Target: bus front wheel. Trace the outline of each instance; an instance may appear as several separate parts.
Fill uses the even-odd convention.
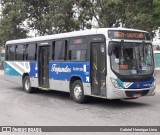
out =
[[[78,103],[84,103],[86,101],[86,97],[84,95],[84,91],[82,82],[79,80],[77,80],[73,82],[71,89],[71,95],[74,101]]]
[[[30,78],[29,76],[25,76],[23,80],[23,87],[24,91],[28,93],[32,93],[33,91],[31,87]]]

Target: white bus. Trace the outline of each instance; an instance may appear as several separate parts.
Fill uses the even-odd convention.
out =
[[[154,51],[155,63],[155,70],[160,70],[160,50],[156,50]]]
[[[8,41],[6,43],[6,49],[5,74],[8,81],[14,82],[23,85],[23,89],[28,93],[33,92],[37,88],[44,90],[55,90],[69,92],[74,101],[79,103],[83,103],[87,96],[92,96],[109,99],[115,99],[138,98],[142,96],[151,96],[155,94],[154,60],[151,40],[148,32],[139,30],[122,28],[97,28],[99,29],[94,29],[46,36]]]

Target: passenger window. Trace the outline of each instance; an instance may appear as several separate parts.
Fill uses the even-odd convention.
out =
[[[55,60],[66,60],[67,58],[67,41],[61,40],[62,41],[57,41],[53,42],[52,49],[52,59]]]
[[[15,45],[11,45],[13,46],[8,46],[7,49],[7,60],[14,60],[15,58]]]
[[[86,59],[86,50],[72,50],[71,53],[71,60],[81,61],[85,61]]]
[[[14,59],[19,60],[24,60],[24,45],[17,45],[16,48],[16,58]]]
[[[79,38],[75,38],[70,40],[69,51],[69,60],[76,61],[86,61],[87,55],[87,39],[83,37]]]
[[[28,44],[26,48],[26,60],[36,60],[37,52],[37,44]]]

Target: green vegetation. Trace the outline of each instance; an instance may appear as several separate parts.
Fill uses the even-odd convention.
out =
[[[153,35],[153,30],[156,30],[160,25],[160,0],[2,0],[2,16],[0,22],[0,45],[4,44],[7,40],[23,38],[26,38],[30,30],[36,30],[38,35],[45,35],[57,33],[68,32],[83,29],[95,27],[118,27],[122,23],[123,27],[140,29],[148,31]],[[93,26],[93,22],[97,22],[97,26]]]

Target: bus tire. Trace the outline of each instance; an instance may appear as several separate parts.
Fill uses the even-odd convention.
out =
[[[26,93],[32,93],[33,92],[33,88],[31,87],[30,78],[29,76],[25,76],[23,80],[23,88]]]
[[[74,81],[71,87],[71,96],[74,101],[81,104],[82,102],[83,104],[86,100],[86,98],[84,94],[84,91],[82,82],[79,80],[75,80],[77,81]]]

